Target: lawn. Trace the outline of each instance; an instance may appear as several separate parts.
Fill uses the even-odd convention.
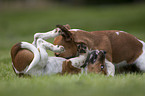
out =
[[[69,24],[73,28],[78,28],[89,31],[100,30],[120,30],[125,31],[134,35],[145,42],[145,31],[144,33],[145,25],[145,4],[133,4],[131,5],[124,5],[102,6],[96,6],[98,7],[93,6],[83,7],[61,6],[53,6],[55,7],[50,6],[45,8],[37,8],[33,9],[21,8],[17,9],[9,8],[0,10],[0,69],[0,96],[27,96],[25,95],[36,96],[44,95],[51,96],[97,96],[95,95],[102,96],[109,96],[107,95],[114,96],[145,96],[145,74],[121,74],[114,77],[107,77],[103,75],[97,74],[93,74],[84,75],[86,74],[71,75],[67,75],[63,76],[57,75],[37,77],[27,78],[20,78],[15,75],[12,69],[11,63],[10,52],[11,47],[16,43],[22,41],[33,42],[33,35],[37,32],[45,32],[54,29],[57,24]],[[53,42],[53,38],[47,41]],[[48,55],[54,55],[51,51]]]

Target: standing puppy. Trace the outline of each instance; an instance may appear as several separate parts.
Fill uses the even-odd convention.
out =
[[[144,62],[145,56],[145,43],[134,36],[130,34],[123,31],[115,30],[96,31],[88,32],[83,30],[77,29],[70,29],[70,26],[68,25],[63,26],[61,25],[56,26],[58,27],[62,30],[63,34],[62,35],[55,38],[54,43],[55,44],[64,46],[65,50],[65,52],[61,53],[56,53],[55,52],[56,56],[62,57],[69,58],[77,56],[78,51],[77,50],[77,44],[83,43],[84,44],[90,49],[95,50],[103,50],[107,52],[105,61],[107,72],[108,77],[109,75],[114,76],[115,72],[115,68],[114,64],[134,64],[143,72],[145,72],[145,60]],[[69,55],[68,53],[69,51]]]
[[[63,25],[65,26],[59,25],[56,26],[59,27],[54,30],[58,29],[60,31],[60,35],[57,35],[57,36],[54,41],[54,44],[64,46],[65,50],[64,52],[60,53],[56,52],[55,55],[58,57],[63,57],[68,59],[71,58],[75,57],[79,55],[78,48],[79,45],[82,44],[86,45],[89,49],[96,50],[103,50],[107,52],[105,60],[106,70],[107,70],[106,73],[109,77],[109,75],[114,76],[115,72],[115,68],[114,64],[129,64],[127,65],[134,64],[140,71],[145,72],[145,64],[144,60],[145,56],[145,43],[134,36],[130,34],[123,31],[115,30],[96,31],[88,32],[83,30],[77,29],[70,29],[70,26],[68,25]],[[48,33],[43,33],[39,34],[39,33],[34,36],[34,42],[36,38],[48,39],[46,38],[50,36],[46,34]]]

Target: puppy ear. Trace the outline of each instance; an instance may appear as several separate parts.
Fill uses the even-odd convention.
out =
[[[63,26],[69,30],[71,29],[70,25],[68,24],[64,25]]]
[[[66,25],[68,28],[65,27],[65,25],[56,25],[56,27],[60,28],[62,32],[61,33],[61,34],[64,38],[66,41],[70,41],[73,40],[72,33],[68,30],[69,26],[70,25]]]

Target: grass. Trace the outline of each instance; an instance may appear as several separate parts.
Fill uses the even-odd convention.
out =
[[[78,74],[80,75],[69,75],[63,76],[55,75],[47,77],[47,76],[40,77],[26,78],[19,78],[14,76],[6,80],[2,80],[0,83],[1,86],[0,89],[1,96],[7,96],[11,95],[15,96],[26,95],[30,95],[38,96],[43,95],[52,96],[50,95],[59,96],[74,96],[72,95],[79,96],[87,96],[89,95],[94,96],[98,95],[105,96],[109,95],[125,96],[133,95],[131,96],[144,96],[145,92],[144,91],[145,81],[144,83],[145,75],[128,74],[126,75],[118,75],[114,77],[108,77],[101,75],[91,74],[87,75],[87,76],[83,74]]]
[[[123,5],[105,6],[91,7],[93,6],[87,7],[70,7],[66,6],[64,7],[60,6],[56,7],[49,7],[41,9],[42,8],[30,9],[15,9],[11,8],[0,10],[0,69],[0,96],[23,96],[27,95],[36,96],[44,95],[57,96],[94,96],[98,95],[103,96],[111,95],[124,96],[144,96],[145,94],[144,88],[145,84],[145,74],[141,75],[142,74],[125,74],[117,75],[114,77],[107,77],[103,75],[97,74],[90,74],[86,75],[82,74],[76,75],[67,75],[63,76],[57,75],[36,77],[30,78],[20,78],[15,75],[12,69],[11,65],[10,50],[13,45],[18,42],[22,41],[33,42],[33,35],[37,32],[45,32],[54,29],[56,24],[70,24],[74,28],[78,28],[90,31],[99,30],[123,30],[128,32],[132,34],[145,41],[145,34],[144,30],[145,22],[145,11],[142,9],[145,9],[145,4],[141,4],[139,5]],[[53,42],[53,38],[48,41]],[[54,53],[50,53],[51,57]]]

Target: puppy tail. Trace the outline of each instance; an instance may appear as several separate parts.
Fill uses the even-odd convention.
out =
[[[35,46],[31,44],[26,42],[22,42],[21,47],[21,48],[25,48],[33,52],[34,56],[33,60],[30,64],[26,71],[26,73],[39,62],[40,58],[40,54],[38,50]]]

